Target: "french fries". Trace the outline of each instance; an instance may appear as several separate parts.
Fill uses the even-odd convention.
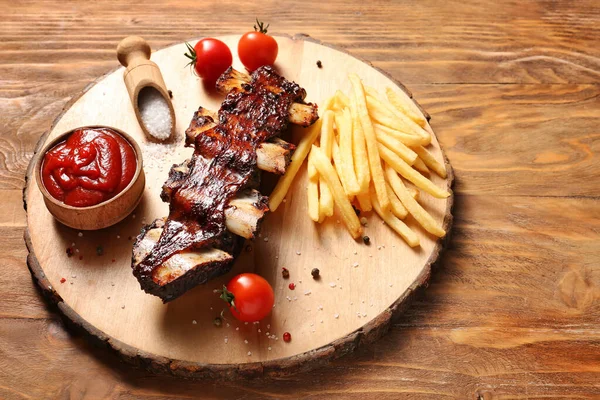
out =
[[[404,219],[408,214],[408,210],[404,207],[402,203],[398,198],[393,189],[387,181],[386,185],[388,192],[390,198],[391,210],[394,215],[400,219]]]
[[[320,223],[333,214],[336,209],[352,237],[356,239],[362,235],[363,229],[357,214],[374,210],[410,247],[420,246],[420,240],[415,230],[402,221],[410,214],[425,231],[437,237],[443,237],[446,233],[442,226],[418,202],[421,191],[441,200],[451,195],[447,190],[439,187],[430,180],[430,170],[442,178],[446,178],[447,174],[444,163],[438,160],[427,148],[431,140],[431,131],[425,118],[417,106],[388,88],[384,97],[374,89],[364,85],[356,75],[349,75],[352,90],[348,96],[339,90],[323,104],[321,120],[307,131],[307,135],[300,141],[287,172],[280,180],[271,196],[270,205],[273,212],[281,202],[303,160],[308,156],[306,193],[309,218]]]
[[[391,150],[397,155],[410,165],[413,165],[418,156],[417,157],[417,153],[406,146],[401,142],[390,136],[386,134],[382,134],[377,136],[379,142]]]
[[[400,235],[409,246],[414,247],[419,246],[420,241],[417,235],[403,222],[388,211],[383,210],[380,205],[377,198],[376,194],[373,190],[371,193],[371,199],[373,207],[378,215],[395,231]]]
[[[450,196],[450,193],[436,186],[429,180],[412,168],[393,152],[382,145],[380,145],[379,150],[383,160],[388,164],[396,171],[405,178],[410,181],[418,187],[428,193],[437,198],[446,198]]]
[[[319,199],[319,174],[314,165],[312,151],[308,157],[308,166],[307,164],[308,172],[307,194],[308,208],[308,212],[311,219],[316,222],[320,222]]]
[[[345,188],[348,196],[354,196],[361,192],[354,169],[352,142],[352,121],[349,108],[345,108],[342,112],[336,115],[336,123],[339,135],[339,143],[340,159],[341,163],[340,168],[346,184]]]
[[[377,123],[374,123],[373,125],[376,135],[378,139],[382,136],[387,136],[394,139],[399,141],[407,146],[419,146],[425,144],[425,140],[420,136],[412,134],[407,134],[399,131]]]
[[[386,95],[389,102],[399,111],[404,113],[408,117],[424,128],[427,124],[426,120],[422,113],[413,101],[405,101],[396,93],[392,89],[388,87],[386,90]]]
[[[393,169],[387,164],[385,170],[390,185],[395,193],[408,211],[423,228],[432,234],[439,237],[443,237],[446,233],[435,221],[411,195],[394,169]]]
[[[362,227],[358,218],[352,206],[345,193],[337,174],[330,161],[321,149],[313,145],[311,152],[314,154],[313,159],[314,164],[319,173],[320,176],[324,178],[328,186],[331,191],[342,218],[350,233],[354,239],[358,239],[362,234]]]
[[[433,170],[436,174],[442,178],[446,178],[447,174],[445,166],[440,163],[434,158],[432,154],[427,151],[423,146],[417,146],[413,148],[413,149],[426,166]]]
[[[372,179],[380,206],[382,210],[387,211],[390,206],[389,197],[388,197],[380,159],[377,141],[369,115],[367,107],[367,101],[361,81],[356,74],[351,74],[349,78],[353,88],[353,93],[355,97],[356,101],[358,115],[364,134],[366,142],[370,169]]]
[[[424,174],[428,174],[430,173],[429,169],[425,163],[419,158],[418,158],[414,161],[413,166],[414,168]]]
[[[307,133],[300,141],[292,157],[286,172],[279,180],[269,198],[269,209],[274,212],[279,206],[285,197],[297,173],[308,154],[311,149],[311,147],[319,135],[321,130],[322,121],[320,118],[317,122],[307,129]]]
[[[322,118],[323,122],[321,131],[320,144],[326,156],[330,161],[332,156],[332,146],[334,139],[334,131],[333,129],[335,116],[333,112],[334,111],[326,110]],[[334,209],[333,197],[323,178],[319,178],[319,186],[320,200],[319,198],[320,209],[319,213],[326,217],[332,216]]]
[[[370,180],[370,173],[364,133],[359,119],[355,96],[351,96],[350,101],[350,111],[352,119],[353,131],[353,157],[354,165],[357,181],[359,185],[361,193],[368,193]],[[363,200],[363,201],[366,205],[367,201]],[[370,212],[370,202],[368,202]]]

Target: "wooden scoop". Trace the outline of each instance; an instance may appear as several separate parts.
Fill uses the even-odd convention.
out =
[[[173,106],[160,70],[156,63],[150,61],[151,48],[143,38],[136,36],[129,36],[122,40],[117,47],[117,57],[119,61],[126,69],[124,73],[124,80],[138,121],[145,134],[158,141],[166,141],[174,135],[176,121]]]

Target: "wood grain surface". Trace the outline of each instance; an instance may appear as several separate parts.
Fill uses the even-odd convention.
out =
[[[471,399],[600,398],[600,182],[600,46],[600,5],[595,1],[403,1],[263,2],[259,3],[182,1],[135,4],[116,2],[8,2],[0,2],[0,196],[0,218],[2,262],[0,266],[0,397],[11,399],[181,398],[242,399],[276,398]],[[255,16],[270,21],[273,33],[306,33],[370,60],[407,85],[432,116],[432,124],[456,171],[455,225],[452,242],[430,283],[382,340],[317,371],[277,380],[239,383],[196,382],[157,377],[124,364],[67,329],[38,292],[25,265],[26,250],[22,238],[25,221],[21,193],[26,169],[37,141],[70,98],[96,78],[117,66],[114,51],[119,40],[130,33],[144,36],[154,48],[197,36],[237,33],[250,27]]]

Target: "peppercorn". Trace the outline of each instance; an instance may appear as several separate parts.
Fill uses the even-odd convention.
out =
[[[60,279],[60,283],[62,283],[66,282],[66,280],[64,277]]]
[[[74,251],[72,247],[67,247],[66,252],[67,256],[70,257],[74,254]]]
[[[282,276],[284,279],[288,279],[289,277],[289,270],[287,268],[283,267],[282,270]]]
[[[213,321],[213,323],[216,327],[220,327],[222,325],[222,321],[220,317],[216,317]]]
[[[291,340],[291,334],[289,332],[285,332],[283,335],[283,340],[286,342],[290,342]]]
[[[318,268],[313,268],[311,272],[313,279],[319,279],[320,277],[320,272]]]
[[[251,252],[252,250],[252,246],[248,244],[245,248],[246,252]]]
[[[171,90],[168,90],[168,94],[171,99],[173,98],[173,94]]]
[[[352,206],[357,216],[360,216],[361,211],[353,205],[354,206]]]
[[[322,63],[319,59],[316,63],[316,64],[318,68],[322,68]]]
[[[364,236],[363,238],[363,242],[368,245],[370,244],[370,238],[368,236]]]
[[[98,246],[97,245],[96,252],[98,256],[102,256],[104,253],[103,247],[102,246]]]
[[[290,283],[288,287],[289,287],[290,290],[294,290],[295,289],[295,285],[294,283]]]

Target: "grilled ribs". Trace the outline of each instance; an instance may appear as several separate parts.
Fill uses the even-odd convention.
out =
[[[175,299],[191,288],[229,271],[243,244],[244,238],[253,238],[264,215],[268,211],[267,198],[258,192],[258,169],[283,174],[295,147],[277,138],[287,127],[290,121],[307,127],[318,119],[315,105],[303,103],[306,92],[296,84],[281,77],[270,67],[261,67],[250,76],[229,68],[217,81],[217,90],[228,93],[217,115],[201,107],[195,114],[186,133],[186,145],[194,147],[193,157],[172,167],[161,194],[163,201],[169,202],[169,217],[156,220],[142,229],[134,244],[132,262],[133,272],[144,291],[159,297],[165,302]]]

